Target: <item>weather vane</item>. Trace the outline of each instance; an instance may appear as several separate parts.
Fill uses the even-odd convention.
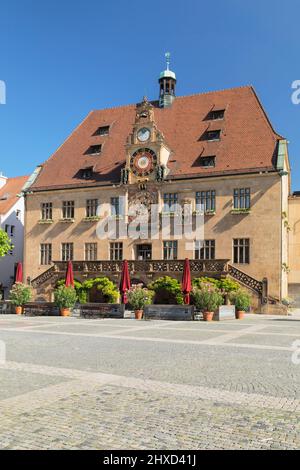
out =
[[[165,55],[166,60],[167,64],[167,70],[169,70],[170,63],[170,59],[171,55],[170,52],[166,52]]]

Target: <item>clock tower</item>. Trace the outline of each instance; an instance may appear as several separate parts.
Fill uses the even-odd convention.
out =
[[[166,59],[166,70],[160,73],[159,82],[160,89],[159,100],[159,106],[162,108],[166,108],[171,106],[175,98],[176,76],[174,72],[170,70],[170,53],[167,51],[165,55]]]
[[[144,97],[143,101],[137,105],[135,120],[132,133],[128,137],[126,147],[126,167],[122,170],[121,181],[124,184],[131,184],[138,183],[144,185],[149,181],[156,182],[162,182],[168,173],[167,163],[171,152],[162,133],[158,129],[155,123],[153,105]]]

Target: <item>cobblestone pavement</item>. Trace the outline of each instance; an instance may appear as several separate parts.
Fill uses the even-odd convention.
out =
[[[300,365],[292,361],[292,356],[299,358],[294,349],[300,342],[300,313],[288,317],[247,315],[243,321],[206,322],[185,322],[118,320],[87,320],[75,318],[46,317],[32,318],[0,315],[0,347],[6,345],[6,361],[0,362],[0,449],[253,449],[300,449]]]

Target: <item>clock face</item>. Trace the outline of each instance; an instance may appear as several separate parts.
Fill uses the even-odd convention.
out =
[[[133,173],[137,176],[147,176],[152,173],[156,164],[157,160],[156,155],[154,151],[148,148],[138,149],[131,157],[130,164]]]
[[[150,137],[150,130],[148,128],[144,127],[144,128],[139,129],[137,136],[139,141],[144,142],[146,142]]]
[[[144,169],[148,168],[150,162],[148,156],[146,155],[141,155],[137,161],[137,166],[142,170],[146,170]]]

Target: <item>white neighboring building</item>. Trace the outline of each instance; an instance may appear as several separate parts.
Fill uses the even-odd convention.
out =
[[[0,259],[0,293],[6,300],[8,297],[9,291],[14,281],[16,264],[20,261],[23,262],[24,228],[24,197],[21,195],[22,189],[28,179],[28,176],[24,176],[12,178],[6,178],[0,172],[0,227],[7,232],[14,246],[14,248],[11,253]]]

